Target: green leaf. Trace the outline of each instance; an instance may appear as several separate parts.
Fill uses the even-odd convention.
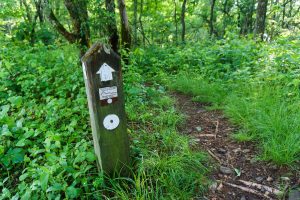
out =
[[[46,153],[45,156],[48,162],[53,163],[57,162],[58,161],[58,157],[53,153]]]
[[[0,145],[0,157],[3,153],[4,155],[4,146],[2,145]]]
[[[9,111],[10,107],[10,105],[3,105],[5,106],[1,106],[0,118],[2,118],[6,116],[8,111]]]
[[[12,134],[8,127],[9,126],[5,124],[5,125],[2,126],[2,131],[1,131],[3,136],[12,136]]]
[[[22,194],[21,200],[30,200],[31,198],[31,190],[29,189],[28,188],[23,196]]]
[[[23,124],[24,118],[21,119],[16,122],[17,129],[18,128],[22,128],[23,126]]]
[[[24,139],[19,140],[16,144],[17,147],[21,147],[25,146],[26,142],[26,139],[22,138]]]
[[[11,160],[10,161],[9,157],[5,156],[0,159],[1,163],[3,163],[7,168],[10,164]]]
[[[24,150],[21,148],[13,148],[15,149],[10,149],[5,156],[6,157],[13,163],[11,164],[15,164],[23,162],[25,154]]]
[[[24,181],[28,176],[28,175],[29,174],[26,173],[22,174],[19,178],[20,181]]]
[[[3,199],[8,198],[8,200],[11,196],[11,195],[10,191],[6,188],[3,188],[2,190],[2,194],[1,198],[2,196],[1,200],[3,197]]]
[[[92,162],[96,160],[96,158],[95,154],[91,152],[87,152],[86,154],[86,158],[88,162]]]
[[[47,192],[56,191],[62,191],[63,190],[63,186],[59,183],[55,183],[55,184],[47,189]]]
[[[66,193],[69,198],[73,199],[77,197],[78,197],[79,193],[79,189],[76,188],[72,186],[71,186],[67,188]]]
[[[239,178],[241,175],[241,170],[240,169],[234,168],[234,170],[236,173]]]
[[[13,164],[19,163],[23,162],[25,154],[26,153],[22,150],[24,149],[19,148],[15,148],[12,152],[12,160]]]
[[[20,96],[14,96],[9,98],[8,97],[8,101],[10,101],[12,105],[18,108],[22,105],[22,97]]]
[[[40,175],[40,184],[43,191],[46,191],[48,186],[49,174],[50,173],[44,172],[43,171]]]

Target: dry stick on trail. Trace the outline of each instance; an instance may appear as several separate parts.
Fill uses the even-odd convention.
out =
[[[264,198],[268,199],[272,199],[272,198],[265,194],[263,194],[259,192],[256,190],[242,186],[229,183],[225,182],[223,182],[224,184],[230,186],[241,190],[246,192],[251,193]]]
[[[208,149],[207,148],[207,152],[216,160],[221,164],[222,162],[219,158]]]
[[[214,134],[200,134],[199,137],[211,137],[216,138],[216,135]]]
[[[206,110],[202,108],[206,105],[199,102],[193,102],[189,96],[178,93],[174,93],[178,103],[178,108],[183,112],[186,117],[186,126],[182,133],[190,134],[197,139],[197,145],[199,145],[199,149],[205,150],[216,165],[221,165],[220,167],[215,169],[212,175],[213,180],[217,180],[218,185],[215,191],[211,189],[207,196],[210,199],[238,199],[244,196],[246,199],[276,199],[282,194],[279,190],[286,191],[283,189],[278,189],[276,178],[277,179],[282,175],[282,171],[274,170],[267,165],[265,166],[260,162],[251,162],[253,158],[255,158],[257,152],[253,143],[240,143],[232,139],[230,135],[238,130],[238,127],[233,126],[228,119],[224,116],[222,112]],[[249,182],[258,176],[267,177],[272,177],[274,181],[265,184],[269,185],[267,186]],[[217,134],[218,138],[208,137],[205,138],[201,131],[190,131],[190,127],[199,126],[199,122],[202,130],[205,130],[205,133]],[[229,175],[222,173],[221,166],[230,168],[233,172]],[[238,170],[242,173],[240,177],[237,176]],[[241,177],[244,180],[240,180]]]
[[[241,180],[238,181],[250,187],[254,187],[260,190],[262,190],[262,189],[275,195],[281,195],[284,193],[279,190],[265,185],[263,185],[252,182]]]
[[[216,121],[216,124],[215,135],[217,135],[219,130],[218,131],[219,127],[219,121]]]

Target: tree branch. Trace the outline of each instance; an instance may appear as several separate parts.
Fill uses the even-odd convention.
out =
[[[31,24],[33,20],[32,21],[32,16],[30,15],[31,11],[30,7],[29,6],[26,1],[27,0],[21,0],[21,3],[24,5],[26,12],[27,19]]]
[[[59,21],[53,12],[52,8],[51,10],[50,8],[48,17],[49,19],[52,23],[58,32],[64,36],[70,43],[75,43],[77,39],[78,36],[75,34],[68,32],[65,28]]]
[[[291,17],[295,17],[297,15],[300,10],[300,5],[297,10],[295,12]]]

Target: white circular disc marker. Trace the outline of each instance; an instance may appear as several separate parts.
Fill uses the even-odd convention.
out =
[[[109,104],[113,103],[112,102],[112,99],[108,99],[107,102]]]
[[[104,127],[108,130],[113,130],[117,128],[120,122],[119,118],[118,116],[114,114],[109,114],[111,115],[108,115],[104,118],[103,123]]]

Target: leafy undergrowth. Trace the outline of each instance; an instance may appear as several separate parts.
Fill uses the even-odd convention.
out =
[[[129,66],[124,69],[125,91],[127,95],[126,108],[129,120],[128,132],[131,138],[131,150],[133,159],[132,168],[132,176],[128,178],[108,178],[97,172],[96,163],[92,142],[88,110],[83,82],[82,71],[77,62],[77,52],[74,47],[62,45],[45,46],[39,44],[34,47],[26,47],[25,45],[12,43],[1,39],[0,64],[0,162],[0,181],[1,199],[63,199],[67,198],[112,199],[189,199],[198,195],[201,196],[206,189],[208,181],[205,176],[209,169],[206,156],[202,153],[192,151],[189,147],[189,138],[177,134],[176,127],[183,119],[181,115],[176,112],[173,100],[167,96],[164,88],[159,85],[145,86],[140,68],[135,65]]]
[[[59,44],[46,46],[38,44],[34,47],[9,42],[1,38],[0,65],[0,166],[0,188],[2,192],[0,199],[59,199],[84,197],[90,199],[188,199],[202,195],[206,188],[208,181],[206,177],[210,167],[207,158],[204,154],[190,150],[188,138],[177,133],[176,126],[184,120],[174,107],[174,102],[167,94],[163,85],[168,85],[172,88],[194,96],[194,100],[212,103],[212,109],[223,109],[228,117],[242,129],[232,137],[242,141],[256,141],[261,151],[260,158],[282,165],[298,166],[300,153],[300,99],[299,95],[300,77],[299,63],[300,63],[299,41],[292,39],[282,39],[270,44],[256,44],[250,40],[238,39],[233,36],[227,40],[207,41],[202,43],[182,46],[153,47],[145,49],[137,48],[131,55],[132,64],[124,68],[126,100],[126,110],[129,120],[128,132],[131,138],[132,166],[132,177],[125,177],[108,178],[97,172],[92,140],[85,92],[81,70],[77,62],[77,52],[74,47]]]
[[[300,68],[299,70],[300,57],[299,40],[295,39],[283,39],[273,43],[267,44],[256,44],[251,41],[233,39],[229,41],[218,41],[217,44],[208,44],[206,47],[199,43],[199,49],[194,47],[198,45],[189,46],[184,48],[178,47],[176,53],[172,54],[173,58],[183,63],[189,63],[190,67],[178,64],[175,71],[172,64],[175,61],[165,63],[165,69],[168,74],[173,73],[174,75],[166,79],[165,83],[171,88],[193,96],[195,101],[208,102],[212,102],[212,109],[223,109],[232,122],[241,127],[240,131],[232,136],[239,141],[254,141],[258,144],[257,146],[261,151],[260,158],[264,160],[271,161],[279,165],[288,165],[293,167],[298,165],[300,160],[300,94],[299,90],[300,86]],[[193,53],[189,58],[186,53],[193,50]],[[163,51],[171,51],[167,49]]]

